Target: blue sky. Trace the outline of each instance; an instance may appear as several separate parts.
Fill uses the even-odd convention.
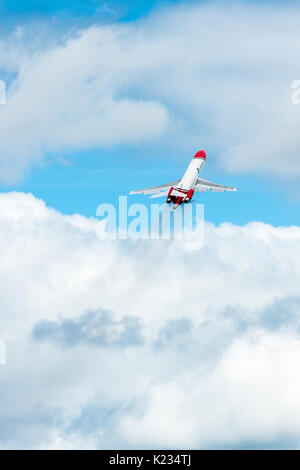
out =
[[[89,216],[95,215],[97,205],[102,202],[116,202],[118,194],[126,194],[132,189],[167,182],[180,177],[194,152],[199,148],[205,148],[209,157],[202,176],[217,182],[237,186],[240,191],[236,194],[212,194],[198,195],[197,200],[205,202],[207,219],[217,224],[224,221],[240,224],[244,224],[254,219],[275,225],[291,225],[299,223],[299,204],[298,199],[289,188],[289,181],[276,178],[263,172],[247,170],[231,172],[226,171],[218,163],[218,156],[216,149],[207,145],[204,131],[198,141],[193,138],[193,143],[185,147],[181,143],[180,150],[176,150],[176,140],[169,146],[165,143],[153,145],[151,139],[141,145],[119,145],[104,149],[100,146],[92,151],[87,147],[81,150],[48,152],[43,155],[39,164],[29,167],[19,179],[11,184],[1,183],[2,191],[11,190],[28,191],[45,200],[47,204],[68,214],[79,213]],[[66,1],[62,2],[35,1],[29,2],[1,1],[2,19],[8,18],[12,28],[42,18],[50,23],[55,16],[60,18],[60,36],[64,23],[68,31],[74,20],[77,28],[82,25],[133,21],[147,16],[161,7],[169,8],[180,2],[137,1],[133,2]],[[219,134],[209,127],[209,121],[205,126],[212,135],[210,139],[219,139]],[[134,202],[141,201],[148,202],[146,198],[135,198]],[[239,141],[238,128],[234,140]],[[297,77],[297,67],[291,80]],[[243,115],[247,112],[247,108],[241,108]],[[289,87],[291,82],[287,81],[285,85]],[[202,121],[207,120],[204,114]],[[189,5],[194,2],[184,2]],[[242,132],[248,132],[246,127]],[[101,12],[100,16],[94,15]]]
[[[169,0],[149,0],[143,1],[139,0],[127,1],[122,2],[117,0],[108,1],[94,0],[66,0],[62,2],[47,0],[34,0],[26,2],[15,0],[1,0],[0,9],[2,15],[14,20],[22,18],[25,19],[43,16],[57,15],[65,20],[75,18],[83,20],[85,18],[101,19],[105,18],[108,21],[132,21],[147,14],[154,8],[167,6],[173,4],[180,3],[179,0],[167,1]],[[191,3],[195,0],[187,0]]]
[[[65,165],[58,162],[45,167],[32,169],[22,182],[8,186],[2,186],[2,190],[15,190],[29,192],[42,199],[49,205],[67,214],[78,213],[88,216],[95,216],[97,206],[103,202],[111,203],[118,207],[118,196],[128,194],[131,190],[150,186],[178,179],[184,172],[189,160],[189,156],[179,164],[169,158],[167,164],[160,165],[156,160],[153,166],[147,164],[146,168],[137,156],[136,163],[129,150],[129,155],[123,149],[113,152],[107,165],[98,163],[99,151],[75,156],[72,165]],[[218,225],[225,221],[240,225],[254,220],[272,224],[276,226],[283,225],[300,225],[299,200],[294,200],[281,187],[277,187],[278,183],[263,177],[231,176],[226,174],[214,167],[210,169],[209,158],[201,176],[213,181],[238,186],[239,193],[204,193],[196,196],[197,201],[205,204],[205,219]],[[144,196],[129,196],[128,203],[143,203],[148,205],[154,201]],[[119,154],[125,159],[129,156],[131,163],[129,167],[117,158]]]
[[[42,14],[53,14],[68,9],[70,14],[74,16],[79,15],[88,15],[105,5],[115,10],[120,11],[123,15],[134,19],[149,12],[153,7],[165,5],[172,3],[176,3],[176,0],[172,2],[165,1],[151,0],[142,1],[140,0],[135,0],[128,2],[119,2],[114,0],[110,2],[106,2],[98,0],[66,0],[62,2],[54,0],[33,0],[26,2],[15,0],[2,0],[1,5],[2,11],[6,14],[10,14],[14,15],[19,14],[27,14],[31,16],[33,13]]]

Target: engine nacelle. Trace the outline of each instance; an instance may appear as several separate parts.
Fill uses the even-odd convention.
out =
[[[172,189],[173,191],[174,187],[172,186],[169,191],[168,194],[167,199],[167,203],[170,203],[172,199],[171,198]]]
[[[174,188],[173,185],[169,190],[168,195],[168,197],[169,199]]]
[[[192,199],[194,192],[194,190],[192,189],[190,189],[187,194],[185,200],[187,202],[188,202]]]

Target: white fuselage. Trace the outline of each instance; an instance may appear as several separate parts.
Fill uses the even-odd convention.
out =
[[[178,187],[185,190],[189,190],[193,188],[195,184],[198,177],[198,175],[205,162],[206,161],[202,158],[193,158],[189,164]]]

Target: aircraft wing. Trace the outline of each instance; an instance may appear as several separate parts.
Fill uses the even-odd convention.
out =
[[[176,181],[157,186],[152,187],[134,191],[132,191],[129,193],[130,195],[135,194],[153,194],[158,193],[161,191],[166,191],[173,186],[177,185],[182,180],[176,180]]]
[[[194,191],[199,192],[203,192],[208,191],[208,190],[217,192],[232,191],[237,191],[237,188],[233,187],[226,186],[211,182],[201,178],[198,178],[194,187]]]

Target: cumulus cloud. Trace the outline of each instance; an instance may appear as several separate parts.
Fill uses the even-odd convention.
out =
[[[219,226],[205,224],[205,247],[197,241],[119,240],[98,239],[97,221],[80,216],[66,216],[50,208],[30,194],[9,193],[0,195],[0,248],[1,339],[6,342],[8,364],[0,367],[1,400],[0,405],[0,448],[165,448],[296,447],[300,437],[298,364],[300,360],[299,312],[300,227],[276,227],[256,222],[241,227],[226,223]]]
[[[8,105],[1,108],[1,128],[0,132],[1,150],[1,170],[2,180],[9,179],[18,176],[17,171],[22,172],[27,165],[42,157],[46,153],[65,149],[69,150],[88,149],[128,143],[137,143],[158,137],[164,130],[168,123],[168,113],[165,107],[156,100],[131,97],[120,90],[129,75],[126,66],[133,40],[129,31],[112,27],[96,28],[92,27],[66,40],[63,44],[40,50],[35,48],[23,57],[20,53],[20,61],[17,76],[8,92]]]
[[[210,154],[218,155],[220,164],[229,171],[247,172],[251,171],[288,178],[298,176],[300,169],[298,132],[300,115],[300,107],[292,104],[292,83],[299,78],[300,70],[296,59],[300,45],[298,30],[300,11],[297,6],[234,3],[228,5],[224,3],[174,6],[155,12],[147,18],[129,24],[95,25],[83,30],[67,32],[56,41],[49,33],[49,40],[27,39],[26,28],[0,44],[2,54],[0,66],[16,76],[8,88],[8,103],[0,109],[1,180],[14,178],[46,153],[59,151],[105,147],[120,144],[142,144],[163,146],[165,154],[191,152],[200,145],[208,148]]]
[[[114,321],[112,313],[95,311],[87,313],[76,319],[63,319],[58,322],[50,321],[41,321],[35,324],[33,329],[32,336],[34,341],[53,341],[58,344],[64,346],[75,346],[83,342],[84,343],[102,346],[135,346],[143,342],[141,334],[141,319],[127,316],[118,321]]]

